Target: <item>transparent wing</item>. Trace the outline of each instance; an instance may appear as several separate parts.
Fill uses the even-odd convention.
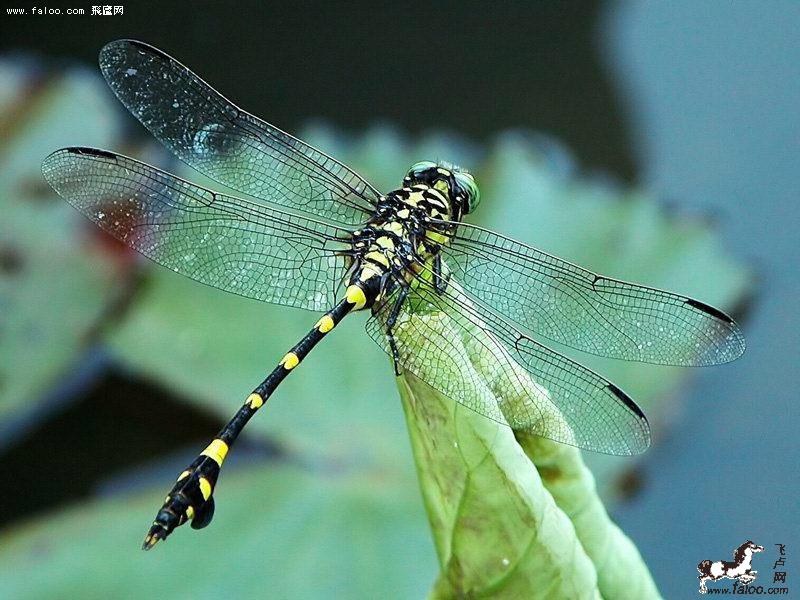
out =
[[[513,428],[586,449],[609,454],[626,455],[640,453],[649,446],[650,432],[646,417],[633,401],[621,390],[597,374],[530,339],[505,321],[472,305],[452,282],[445,293],[440,293],[423,281],[416,279],[391,331],[396,345],[399,367],[412,373],[434,388],[477,413]],[[366,326],[370,336],[392,356],[387,323],[400,291],[395,291],[377,310]]]
[[[345,259],[335,253],[348,246],[340,241],[346,230],[204,189],[139,161],[110,152],[88,148],[67,148],[54,152],[43,161],[44,178],[68,202],[107,232],[163,266],[203,283],[254,299],[313,310],[327,310],[337,299],[337,290],[346,271]]]
[[[152,134],[181,159],[194,168],[221,183],[245,194],[276,204],[301,210],[346,224],[358,224],[367,219],[380,195],[373,187],[346,166],[290,135],[239,108],[179,62],[152,46],[132,40],[120,40],[107,44],[100,52],[100,68],[109,85],[123,104]]]
[[[657,364],[699,366],[725,363],[738,358],[745,350],[744,338],[737,324],[726,314],[701,302],[679,295],[602,276],[518,242],[481,228],[461,223],[451,245],[442,249],[450,272],[469,294],[525,328],[561,344],[596,355]]]

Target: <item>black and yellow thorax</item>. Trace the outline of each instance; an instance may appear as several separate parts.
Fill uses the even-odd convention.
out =
[[[351,269],[347,289],[347,298],[358,310],[371,307],[377,300],[388,295],[399,281],[410,282],[420,270],[433,264],[443,246],[449,244],[463,215],[475,207],[479,199],[479,193],[471,175],[454,167],[426,161],[413,165],[402,182],[404,186],[381,197],[373,215],[363,228],[352,233]]]
[[[398,278],[410,280],[422,265],[430,262],[438,253],[442,245],[447,245],[455,229],[457,212],[453,210],[446,194],[435,188],[422,184],[397,189],[383,197],[374,216],[365,227],[354,233],[353,248],[354,261],[347,294],[361,301],[356,303],[357,309],[368,308],[378,299],[389,292]]]

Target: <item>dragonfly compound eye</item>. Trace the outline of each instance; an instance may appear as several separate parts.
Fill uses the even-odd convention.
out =
[[[455,179],[459,188],[460,194],[465,198],[465,213],[471,213],[476,209],[480,202],[480,192],[474,178],[470,173],[460,171],[455,173]]]
[[[432,171],[435,171],[437,167],[437,163],[430,161],[421,161],[414,164],[407,173],[406,177],[410,183],[427,183],[428,179],[427,174]]]

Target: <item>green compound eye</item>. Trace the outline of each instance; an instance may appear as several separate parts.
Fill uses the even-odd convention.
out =
[[[455,172],[455,178],[457,183],[466,196],[466,212],[471,213],[476,209],[480,202],[480,191],[472,175],[464,172]]]
[[[421,161],[416,163],[408,170],[407,177],[413,180],[418,180],[418,179],[422,173],[428,170],[437,168],[437,164],[431,161]]]

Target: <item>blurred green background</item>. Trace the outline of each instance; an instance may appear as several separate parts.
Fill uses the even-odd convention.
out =
[[[415,160],[444,157],[474,169],[485,197],[475,221],[604,273],[694,295],[743,317],[749,352],[735,364],[703,370],[648,367],[573,355],[604,373],[639,400],[655,425],[655,447],[639,459],[586,456],[613,516],[638,546],[665,597],[685,597],[696,591],[695,565],[751,538],[762,544],[797,542],[796,468],[797,303],[796,250],[800,79],[798,69],[800,12],[794,3],[720,5],[583,3],[452,3],[395,5],[304,3],[298,5],[136,2],[114,17],[0,16],[0,482],[0,597],[200,597],[273,595],[280,597],[419,597],[428,593],[438,569],[390,364],[364,334],[362,318],[349,320],[288,380],[233,453],[217,495],[218,513],[211,528],[190,534],[182,530],[151,555],[137,547],[171,479],[235,410],[246,393],[315,319],[314,315],[232,297],[154,267],[99,234],[44,186],[38,164],[53,149],[67,145],[94,145],[132,154],[201,181],[165,154],[115,100],[96,71],[96,51],[111,39],[133,36],[170,52],[244,108],[304,137],[354,167],[382,189],[391,189]]]

